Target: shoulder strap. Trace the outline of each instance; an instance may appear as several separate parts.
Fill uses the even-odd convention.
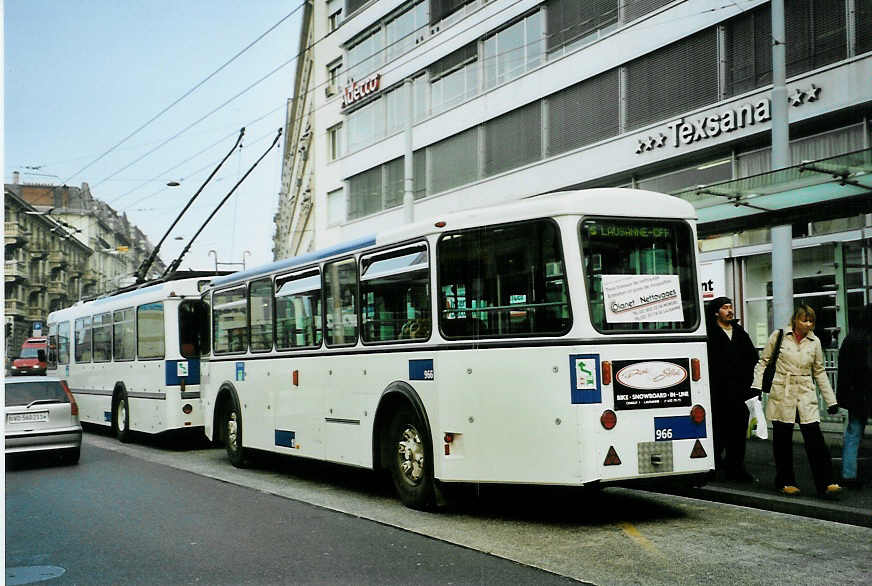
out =
[[[780,351],[783,335],[783,329],[779,329],[778,335],[770,360],[771,362],[777,361]]]

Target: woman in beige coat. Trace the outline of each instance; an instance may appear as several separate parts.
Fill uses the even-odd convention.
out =
[[[834,496],[842,489],[833,481],[832,462],[821,431],[816,384],[831,414],[838,411],[836,398],[825,372],[821,342],[814,334],[815,313],[811,307],[803,304],[798,306],[791,317],[790,328],[784,329],[774,377],[766,408],[766,415],[773,425],[773,452],[776,468],[775,488],[788,495],[798,494],[793,467],[792,446],[794,423],[799,423],[817,491],[820,496]],[[778,334],[777,330],[770,337],[756,368],[752,388],[761,389],[763,373],[772,355]]]

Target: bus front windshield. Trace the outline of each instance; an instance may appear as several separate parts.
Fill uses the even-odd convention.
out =
[[[613,218],[588,218],[580,223],[581,250],[592,325],[599,331],[610,333],[660,333],[666,331],[687,331],[695,329],[699,322],[699,311],[692,231],[687,223],[678,220]]]

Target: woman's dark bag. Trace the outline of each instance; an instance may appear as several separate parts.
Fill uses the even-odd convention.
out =
[[[764,370],[761,389],[762,393],[769,393],[772,385],[776,369],[776,365],[780,350],[783,334],[783,329],[779,329],[778,337],[771,356]]]

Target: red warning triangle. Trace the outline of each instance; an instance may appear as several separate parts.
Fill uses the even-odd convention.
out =
[[[699,439],[697,439],[695,443],[691,453],[690,458],[705,458],[707,455]]]
[[[620,465],[621,461],[613,446],[610,446],[606,457],[604,462],[604,466],[616,465]]]

